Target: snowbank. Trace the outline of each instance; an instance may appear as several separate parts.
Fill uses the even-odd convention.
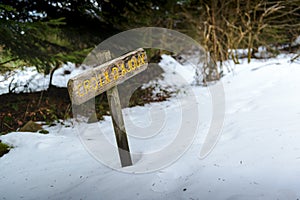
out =
[[[141,157],[135,159],[135,166],[143,162],[146,154],[163,149],[165,145],[173,141],[179,128],[195,121],[195,115],[180,121],[181,114],[198,108],[199,112],[196,117],[199,121],[197,131],[190,145],[179,159],[159,169],[152,172],[138,174],[122,172],[122,169],[113,169],[95,159],[95,155],[82,144],[83,140],[78,135],[78,130],[72,121],[53,127],[45,127],[51,134],[45,135],[34,133],[11,133],[0,137],[4,142],[14,145],[14,149],[0,159],[0,192],[2,199],[187,199],[226,199],[230,200],[243,199],[300,199],[300,149],[299,145],[300,137],[300,97],[299,93],[300,89],[300,65],[296,63],[289,63],[289,56],[281,55],[276,58],[265,60],[254,60],[249,64],[242,64],[234,67],[234,73],[227,74],[222,80],[226,96],[226,117],[221,137],[211,154],[204,159],[199,159],[199,154],[207,132],[211,118],[211,99],[209,91],[205,88],[189,85],[194,72],[189,67],[185,67],[173,61],[165,56],[161,64],[165,71],[166,82],[161,84],[183,86],[191,88],[196,97],[196,101],[190,101],[191,94],[173,96],[170,101],[159,103],[153,103],[143,107],[135,107],[123,110],[131,148],[132,152],[140,153]],[[110,117],[106,117],[104,121],[86,126],[95,131],[91,137],[103,134],[108,141],[114,144],[114,137]],[[107,151],[107,156],[115,156],[114,152]],[[184,132],[188,135],[191,130],[187,128]],[[179,82],[183,77],[187,77],[186,81]]]
[[[0,95],[4,94],[9,92],[9,88],[14,90],[15,93],[24,92],[29,92],[46,90],[48,88],[50,77],[50,75],[46,75],[39,73],[35,67],[27,67],[23,69],[18,69],[14,71],[8,72],[0,76]],[[55,71],[53,77],[53,85],[60,87],[67,87],[67,83],[70,78],[76,75],[84,70],[82,66],[77,68],[73,63],[69,63],[64,65],[60,68]]]

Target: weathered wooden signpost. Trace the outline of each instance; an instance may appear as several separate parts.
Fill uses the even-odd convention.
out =
[[[117,86],[119,84],[130,78],[146,69],[148,65],[145,51],[140,48],[115,59],[111,60],[111,55],[108,51],[105,55],[105,60],[110,60],[105,63],[88,70],[72,78],[68,82],[68,91],[73,104],[79,105],[100,94],[106,91],[112,118],[115,135],[118,147],[119,155],[122,167],[128,166],[132,165],[131,157],[123,118],[120,101]]]

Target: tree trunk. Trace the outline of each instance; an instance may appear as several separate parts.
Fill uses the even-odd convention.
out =
[[[50,91],[53,86],[53,84],[52,84],[54,72],[60,67],[60,63],[56,63],[55,67],[54,67],[50,73],[50,78],[48,87],[48,91]]]

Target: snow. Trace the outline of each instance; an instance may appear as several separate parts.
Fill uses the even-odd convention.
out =
[[[38,73],[36,67],[27,67],[23,69],[19,69],[0,75],[0,95],[4,94],[9,92],[9,85],[11,89],[15,88],[15,93],[24,92],[41,91],[47,89],[49,84],[50,75],[45,75],[42,73]],[[70,78],[76,75],[81,72],[85,69],[83,66],[77,67],[72,63],[67,63],[60,68],[55,71],[53,77],[53,85],[60,87],[67,87],[67,83]]]
[[[78,124],[75,120],[65,121],[63,125],[59,123],[53,127],[44,126],[50,133],[46,135],[35,133],[26,133],[14,132],[0,137],[3,142],[15,146],[9,153],[0,158],[0,199],[226,199],[230,200],[263,199],[300,199],[300,133],[300,105],[300,78],[300,64],[289,62],[291,56],[282,54],[275,58],[263,60],[252,60],[249,65],[245,59],[241,59],[241,65],[233,65],[230,60],[227,64],[235,70],[222,78],[225,95],[225,120],[222,130],[222,134],[215,147],[208,156],[200,159],[200,152],[206,137],[212,117],[212,97],[208,88],[191,85],[194,69],[188,64],[183,66],[169,56],[164,56],[160,64],[165,71],[164,81],[157,81],[165,87],[171,86],[175,91],[183,87],[187,92],[180,91],[168,101],[148,104],[142,107],[125,108],[123,112],[131,150],[133,154],[134,166],[121,168],[116,150],[111,118],[107,116],[102,122],[91,124]],[[167,147],[176,143],[176,149]]]
[[[258,58],[263,59],[265,59],[275,57],[275,54],[267,50],[268,49],[264,46],[259,46],[258,49],[258,51],[253,54]],[[248,49],[235,49],[231,50],[230,48],[229,53],[238,58],[246,58],[248,55]],[[251,49],[251,53],[253,50],[254,49]],[[283,45],[282,49],[284,47]],[[275,47],[274,50],[276,50]]]

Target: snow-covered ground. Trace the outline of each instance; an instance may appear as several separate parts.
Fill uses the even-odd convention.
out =
[[[279,199],[300,199],[300,78],[300,64],[289,62],[290,56],[281,55],[276,58],[265,60],[252,60],[251,64],[246,64],[246,60],[241,64],[236,66],[230,65],[235,70],[222,78],[225,94],[225,118],[220,139],[211,153],[203,159],[200,159],[200,152],[206,137],[211,122],[212,110],[211,94],[207,88],[189,85],[194,71],[190,66],[183,66],[165,55],[161,64],[165,71],[165,82],[159,83],[184,88],[189,92],[180,92],[168,101],[148,104],[144,107],[135,107],[123,110],[131,150],[133,154],[134,166],[120,169],[116,152],[112,150],[103,152],[104,147],[95,147],[104,139],[114,145],[114,135],[110,117],[106,117],[104,121],[79,127],[77,123],[71,120],[53,127],[45,127],[50,133],[46,134],[14,132],[0,137],[3,142],[15,146],[9,153],[0,158],[0,199],[194,199],[226,199],[230,200]],[[176,140],[178,135],[186,135],[187,140],[183,137],[181,143],[170,151],[165,153],[166,146]],[[104,153],[104,157],[99,158],[97,153]],[[88,135],[82,135],[80,131],[85,131]]]
[[[38,73],[36,67],[28,67],[23,69],[19,69],[0,75],[0,95],[3,94],[8,93],[10,89],[17,93],[22,92],[42,91],[47,89],[49,84],[50,75],[45,75],[42,73]],[[70,78],[76,75],[84,70],[84,67],[80,66],[77,69],[73,63],[67,63],[60,68],[55,71],[53,77],[53,85],[60,87],[67,87],[67,83]]]

